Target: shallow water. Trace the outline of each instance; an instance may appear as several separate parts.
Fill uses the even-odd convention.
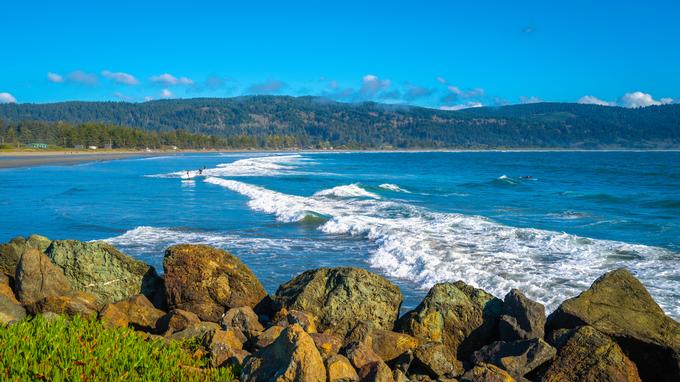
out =
[[[502,297],[513,286],[554,309],[561,300],[576,295],[603,272],[625,265],[642,280],[666,312],[680,319],[680,152],[450,152],[428,153],[207,154],[120,160],[79,165],[0,170],[1,240],[37,232],[52,238],[105,239],[125,252],[146,261],[162,271],[163,249],[174,243],[199,242],[226,248],[243,258],[270,291],[304,270],[322,266],[352,265],[366,267],[397,282],[406,296],[404,308],[414,307],[433,283],[461,279]],[[202,175],[190,172],[187,180],[185,171],[207,166]]]

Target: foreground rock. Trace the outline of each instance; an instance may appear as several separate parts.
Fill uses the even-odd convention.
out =
[[[72,316],[76,315],[88,318],[96,318],[98,313],[99,307],[96,300],[96,296],[85,292],[77,291],[72,291],[66,294],[55,296],[48,296],[40,300],[26,306],[27,311],[34,315],[38,314],[51,313],[62,314]]]
[[[264,330],[263,325],[259,322],[257,314],[248,306],[233,308],[228,310],[219,321],[220,326],[224,329],[233,328],[239,329],[249,340],[252,340],[259,336]]]
[[[2,273],[13,278],[16,272],[16,267],[22,255],[26,249],[31,248],[44,252],[51,242],[48,238],[38,235],[32,235],[27,239],[19,236],[14,238],[7,243],[0,244],[0,273]]]
[[[561,345],[557,356],[540,380],[544,382],[573,381],[629,382],[639,382],[640,378],[635,364],[627,357],[617,343],[607,336],[587,325],[579,329],[575,329],[564,334],[556,341]]]
[[[480,289],[475,288],[459,281],[454,283],[443,283],[435,285],[418,307],[401,318],[398,325],[401,331],[408,333],[417,338],[432,342],[442,342],[452,354],[462,361],[467,361],[474,350],[478,349],[496,339],[498,319],[501,314],[503,305],[502,301]]]
[[[47,254],[54,264],[61,268],[74,289],[90,293],[97,297],[97,303],[102,305],[119,301],[138,294],[143,294],[158,306],[162,301],[162,280],[157,274],[154,268],[140,261],[135,260],[119,251],[112,246],[104,242],[83,242],[72,240],[58,240],[53,242],[47,250]]]
[[[347,358],[341,355],[336,354],[328,358],[325,362],[327,373],[327,382],[344,382],[359,381],[359,377],[356,371],[352,366]]]
[[[18,300],[25,305],[29,305],[34,303],[47,297],[53,297],[68,294],[71,290],[71,286],[69,281],[65,276],[61,269],[53,264],[48,257],[37,249],[28,247],[22,255],[16,268],[15,289]]]
[[[574,298],[564,301],[548,319],[548,325],[551,329],[572,328],[583,325],[590,325],[602,333],[612,336],[621,346],[626,354],[638,365],[639,373],[643,380],[666,381],[677,381],[680,375],[680,324],[666,316],[641,283],[625,269],[618,269],[602,276],[595,281],[590,288]]]
[[[9,284],[9,278],[0,272],[0,325],[8,324],[14,321],[18,321],[26,316],[26,311],[15,297],[13,292]]]
[[[282,382],[290,382],[294,381],[307,382],[317,381],[322,382],[326,380],[326,370],[321,356],[316,348],[312,339],[299,325],[295,324],[287,327],[273,343],[267,347],[246,358],[241,375],[241,381],[246,382],[250,381],[257,382],[273,381]]]
[[[225,251],[204,245],[176,245],[167,249],[164,257],[165,283],[168,305],[171,309],[175,308],[194,312],[203,320],[217,322],[228,309],[245,306],[254,307],[266,297],[266,292],[251,270],[236,257]]]
[[[480,365],[475,365],[472,369],[468,371],[461,377],[460,382],[515,382],[516,380],[510,374],[494,365],[488,364],[482,364]],[[571,381],[571,380],[565,380],[562,382]]]
[[[552,359],[556,353],[555,349],[540,338],[533,339],[514,342],[495,342],[482,348],[474,353],[471,361],[476,364],[492,364],[505,370],[514,377],[518,379],[526,375],[543,364]]]
[[[343,267],[339,268],[323,268],[305,272],[288,282],[280,286],[276,293],[276,301],[289,310],[298,310],[310,313],[318,318],[317,329],[321,331],[328,330],[337,335],[343,337],[351,330],[358,321],[365,320],[370,321],[376,329],[392,330],[397,317],[403,297],[398,287],[381,277],[362,269],[356,268]]]
[[[100,313],[100,318],[107,320],[117,326],[131,326],[137,330],[149,332],[154,331],[157,326],[158,320],[166,314],[163,311],[156,309],[150,301],[145,296],[140,294],[115,303],[106,305]]]
[[[200,318],[194,313],[178,309],[173,309],[162,317],[158,319],[156,329],[157,333],[165,335],[169,335],[175,332],[181,331],[189,327],[200,323]]]
[[[546,319],[544,305],[529,299],[516,289],[512,289],[504,298],[503,309],[503,314],[500,318],[499,325],[500,340],[508,342],[537,338],[543,338]]]

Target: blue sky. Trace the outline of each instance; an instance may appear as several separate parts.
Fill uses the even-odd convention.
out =
[[[162,2],[126,1],[3,1],[0,20],[3,39],[0,48],[0,102],[39,103],[69,100],[126,100],[140,102],[153,98],[226,97],[247,94],[317,95],[348,102],[369,100],[453,109],[483,105],[496,105],[543,101],[587,102],[626,106],[642,106],[680,101],[680,1],[440,1],[338,2],[254,1],[235,3],[223,1]]]

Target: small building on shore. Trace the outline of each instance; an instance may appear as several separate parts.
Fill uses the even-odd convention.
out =
[[[48,145],[43,143],[31,143],[26,145],[28,148],[41,149],[47,149],[48,147]]]

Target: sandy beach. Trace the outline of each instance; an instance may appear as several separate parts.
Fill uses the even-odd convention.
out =
[[[138,157],[152,156],[173,154],[177,152],[152,151],[154,152],[140,151],[126,151],[108,150],[99,152],[77,151],[50,151],[42,152],[16,151],[0,152],[0,169],[7,168],[28,167],[50,165],[70,165],[93,161],[102,161]]]

